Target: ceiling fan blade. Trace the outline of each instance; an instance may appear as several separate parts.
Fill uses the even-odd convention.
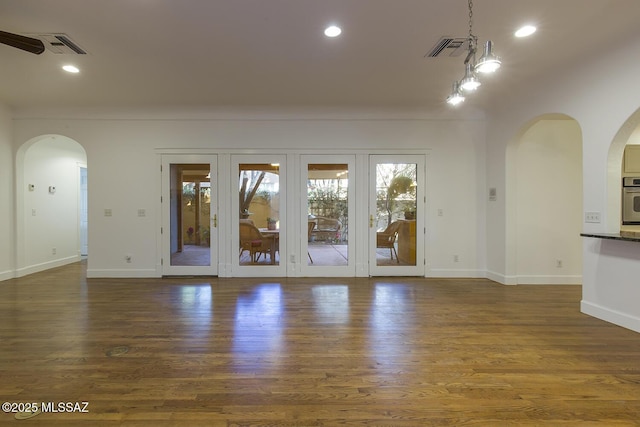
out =
[[[16,34],[0,31],[0,43],[8,45],[28,52],[36,54],[40,54],[44,52],[45,48],[43,43],[41,40]]]

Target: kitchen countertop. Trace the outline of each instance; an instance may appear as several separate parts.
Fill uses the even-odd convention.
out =
[[[603,239],[627,241],[640,242],[640,236],[635,237],[621,236],[620,233],[581,233],[580,235],[583,237],[599,238]]]

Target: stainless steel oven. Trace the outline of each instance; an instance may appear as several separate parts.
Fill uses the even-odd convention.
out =
[[[622,223],[626,225],[633,224],[640,224],[640,177],[623,177],[622,210]]]

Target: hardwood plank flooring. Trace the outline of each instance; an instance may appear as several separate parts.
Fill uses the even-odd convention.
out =
[[[0,283],[0,397],[3,402],[89,402],[88,413],[42,413],[28,420],[16,421],[13,413],[0,413],[0,425],[91,426],[590,426],[640,426],[640,335],[579,313],[580,286],[505,286],[483,279],[356,278],[219,279],[213,278],[124,279],[85,279],[85,265],[80,263]]]

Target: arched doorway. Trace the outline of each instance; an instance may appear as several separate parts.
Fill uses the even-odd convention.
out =
[[[538,117],[526,124],[508,148],[507,155],[507,216],[508,220],[507,239],[507,265],[511,272],[512,284],[580,284],[582,280],[582,244],[580,236],[582,229],[582,136],[579,124],[567,115],[551,114]]]
[[[16,245],[17,262],[16,275],[22,276],[80,260],[82,243],[81,223],[87,224],[82,219],[82,211],[83,200],[86,207],[86,185],[83,194],[82,175],[87,166],[87,157],[84,148],[77,142],[65,136],[59,135],[42,135],[23,144],[18,151],[16,161],[17,240]]]
[[[640,143],[640,108],[629,117],[616,134],[610,146],[608,154],[607,173],[607,222],[606,224],[608,232],[616,233],[620,231],[621,221],[621,193],[622,165],[625,147],[629,143]]]

